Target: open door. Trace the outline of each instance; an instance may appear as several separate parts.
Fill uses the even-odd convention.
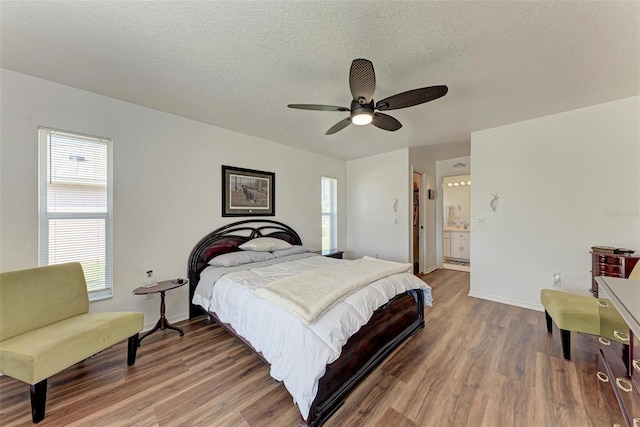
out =
[[[413,216],[412,214],[413,221],[412,233],[413,245],[413,270],[414,274],[418,274],[421,272],[420,259],[420,230],[421,226],[420,221],[420,185],[422,177],[420,173],[413,171]]]

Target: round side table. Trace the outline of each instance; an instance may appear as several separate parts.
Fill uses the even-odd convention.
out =
[[[175,279],[171,280],[163,281],[149,285],[140,287],[133,290],[132,293],[136,295],[143,295],[156,293],[160,293],[161,297],[160,312],[160,318],[154,327],[154,328],[144,334],[139,339],[138,344],[139,346],[142,340],[153,333],[158,330],[170,329],[178,331],[181,337],[184,335],[183,330],[170,324],[165,317],[165,295],[166,291],[180,287],[188,283],[188,280],[184,279]]]

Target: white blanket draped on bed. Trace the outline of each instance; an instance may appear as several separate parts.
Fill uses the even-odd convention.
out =
[[[295,315],[306,324],[312,323],[335,303],[344,297],[377,280],[396,274],[411,271],[412,265],[382,260],[366,256],[347,263],[340,263],[326,267],[308,271],[275,281],[256,290],[256,294]]]
[[[231,325],[237,333],[251,343],[271,365],[270,375],[278,381],[282,381],[298,406],[303,418],[307,419],[312,402],[316,396],[319,379],[324,375],[326,366],[338,358],[346,341],[369,321],[374,311],[395,296],[411,289],[418,289],[423,292],[426,305],[431,305],[431,288],[411,273],[400,273],[376,281],[352,293],[332,306],[312,324],[304,324],[297,317],[260,297],[256,293],[257,289],[279,280],[308,271],[327,267],[334,264],[354,262],[306,254],[301,254],[248,265],[243,268],[208,267],[201,274],[200,280],[194,295],[193,302],[216,314],[221,321]]]

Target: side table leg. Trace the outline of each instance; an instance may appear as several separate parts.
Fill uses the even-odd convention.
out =
[[[160,318],[156,324],[153,329],[145,333],[139,338],[138,343],[138,347],[142,340],[153,333],[158,330],[170,329],[175,330],[179,332],[181,337],[184,336],[183,330],[172,325],[167,321],[165,314],[165,291],[161,291],[160,294],[161,298],[160,311]]]
[[[161,325],[160,327],[163,331],[166,327],[166,329],[170,329],[178,331],[180,334],[180,336],[183,336],[184,334],[183,330],[174,326],[170,324],[166,318],[165,313],[165,291],[161,291]]]
[[[158,320],[156,324],[152,329],[140,336],[139,340],[138,341],[138,346],[140,346],[141,341],[145,338],[161,328],[162,324],[162,318]]]
[[[181,337],[184,336],[184,333],[182,329],[174,326],[169,323],[169,322],[165,320],[165,328],[167,329],[171,329],[179,332],[179,333]]]

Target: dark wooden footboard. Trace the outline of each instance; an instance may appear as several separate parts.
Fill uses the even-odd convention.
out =
[[[300,426],[305,427],[319,427],[343,404],[347,395],[358,383],[365,376],[381,361],[408,338],[424,326],[424,296],[421,290],[412,290],[396,296],[386,304],[375,311],[371,319],[355,334],[344,345],[340,356],[337,360],[327,366],[325,374],[319,381],[318,392],[313,402],[307,419],[301,419]],[[256,351],[250,343],[236,333],[233,327],[220,321],[215,314],[209,312],[208,314],[230,333],[237,338],[267,363],[262,354]]]
[[[339,358],[327,367],[326,373],[320,380],[317,394],[310,411],[309,417],[300,421],[303,427],[320,426],[342,405],[347,395],[357,384],[366,375],[391,352],[410,336],[424,326],[424,301],[422,291],[413,290],[397,296],[376,311],[370,320],[355,334],[346,343]]]

